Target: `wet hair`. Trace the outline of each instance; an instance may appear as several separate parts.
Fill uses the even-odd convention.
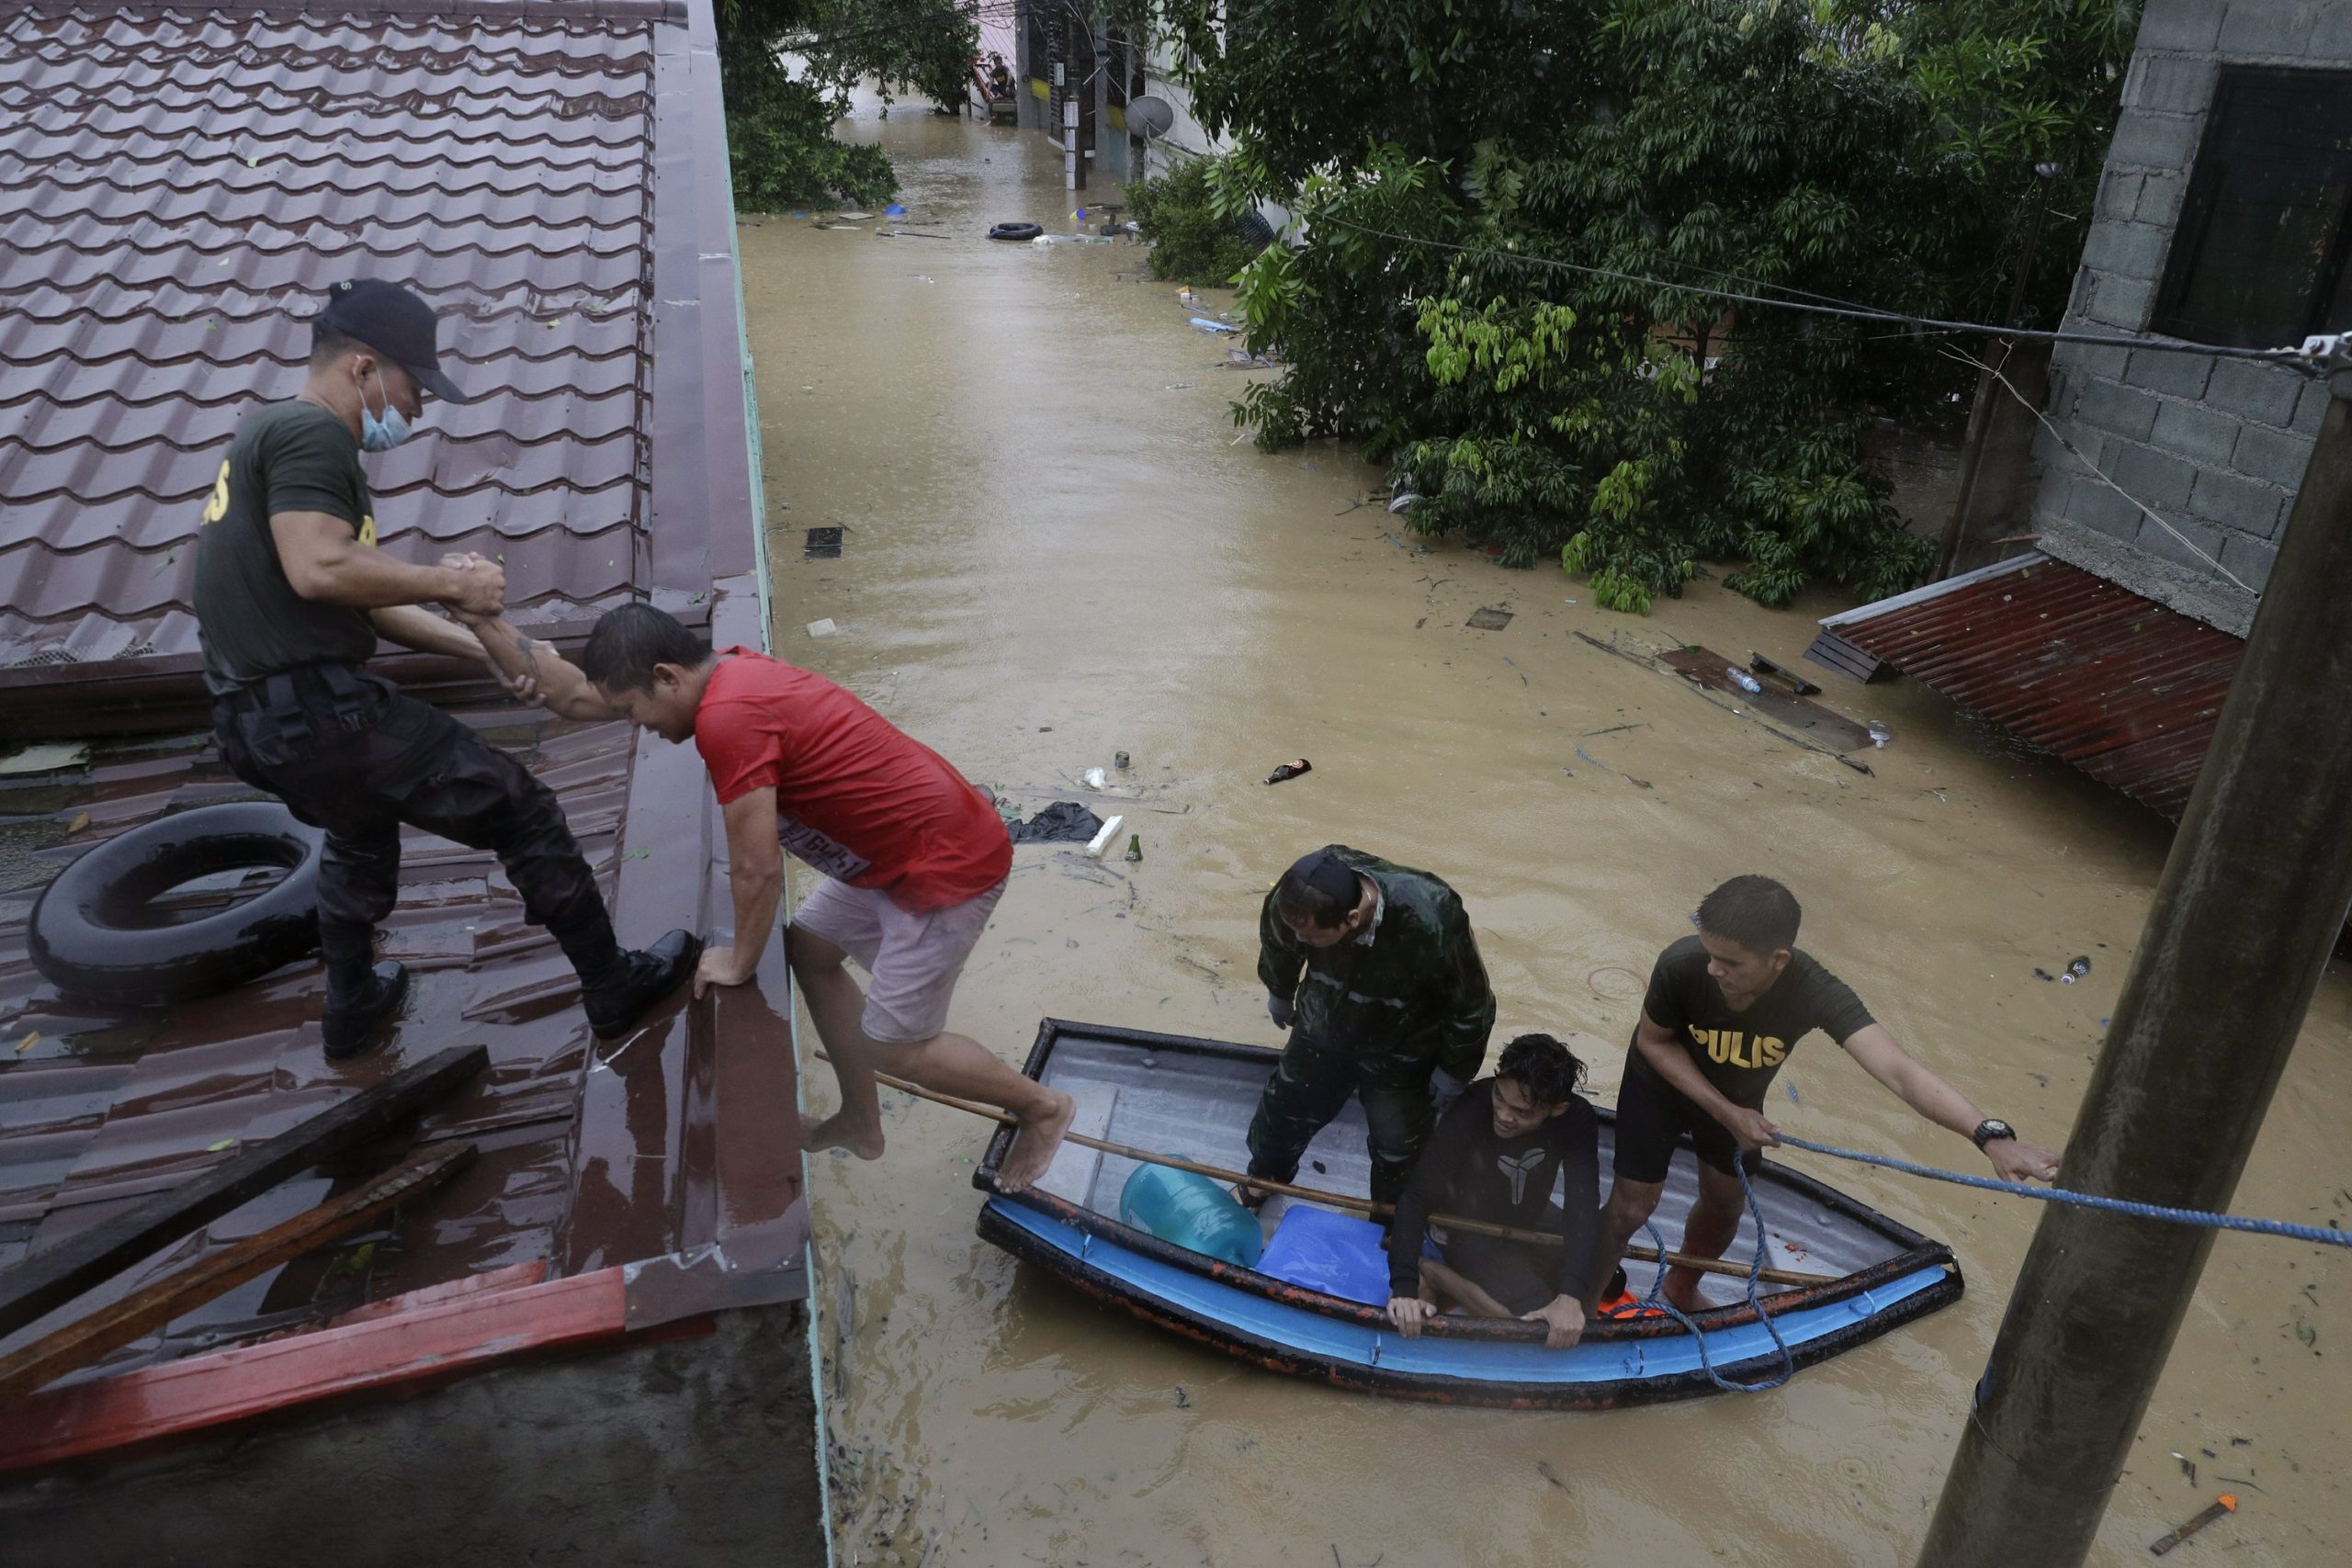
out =
[[[1341,925],[1362,899],[1362,890],[1355,873],[1327,850],[1318,850],[1298,860],[1283,873],[1275,888],[1274,900],[1278,912],[1289,922],[1325,931]]]
[[[1567,1101],[1586,1073],[1585,1064],[1554,1036],[1541,1032],[1520,1035],[1506,1044],[1497,1066],[1496,1077],[1511,1079],[1521,1084],[1532,1102],[1538,1105],[1561,1105]]]
[[[313,367],[322,367],[348,353],[360,350],[373,352],[368,345],[328,324],[322,317],[314,319],[310,363]]]
[[[592,682],[608,692],[650,691],[654,683],[656,665],[667,663],[686,668],[696,668],[710,657],[711,646],[668,614],[646,604],[627,604],[605,614],[592,629],[582,654],[579,667]]]
[[[1707,895],[1698,907],[1697,919],[1701,931],[1733,941],[1755,953],[1767,954],[1793,946],[1801,924],[1801,908],[1792,893],[1779,881],[1758,874],[1746,874],[1730,879]]]

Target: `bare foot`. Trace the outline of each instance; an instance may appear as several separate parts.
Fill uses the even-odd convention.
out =
[[[804,1151],[811,1154],[839,1147],[864,1160],[878,1159],[885,1151],[885,1136],[879,1128],[864,1128],[845,1122],[840,1112],[831,1116],[820,1119],[802,1114],[802,1140]]]
[[[1700,1291],[1700,1277],[1697,1272],[1675,1269],[1668,1271],[1660,1290],[1660,1294],[1665,1301],[1686,1314],[1694,1314],[1710,1307]]]
[[[1075,1100],[1058,1091],[1047,1090],[1055,1104],[1043,1117],[1023,1120],[1005,1163],[998,1174],[997,1185],[1002,1191],[1023,1192],[1046,1173],[1075,1114]]]

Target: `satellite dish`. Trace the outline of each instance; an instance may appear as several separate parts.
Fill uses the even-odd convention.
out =
[[[1125,107],[1125,118],[1130,131],[1148,139],[1164,136],[1173,128],[1174,112],[1171,105],[1162,97],[1148,95],[1132,98]]]

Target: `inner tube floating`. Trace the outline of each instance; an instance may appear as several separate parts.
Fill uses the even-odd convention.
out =
[[[208,806],[160,818],[99,844],[72,863],[44,890],[30,914],[28,953],[38,971],[69,995],[141,1006],[169,1005],[232,988],[307,953],[317,945],[317,884],[323,833],[300,823],[279,802],[259,801]],[[228,872],[282,866],[288,874],[259,895],[195,919],[175,920],[153,906],[161,896],[192,880]]]
[[[990,227],[987,236],[989,240],[1021,242],[1035,241],[1045,232],[1040,226],[1033,222],[1000,222]]]

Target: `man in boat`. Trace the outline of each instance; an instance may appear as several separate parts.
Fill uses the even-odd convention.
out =
[[[1544,1323],[1552,1349],[1575,1346],[1584,1330],[1598,1232],[1598,1120],[1591,1106],[1574,1091],[1584,1065],[1554,1036],[1533,1032],[1513,1039],[1502,1052],[1494,1077],[1472,1084],[1441,1119],[1413,1170],[1390,1233],[1390,1317],[1403,1335],[1416,1337],[1430,1315],[1449,1304],[1473,1314]],[[1499,1237],[1431,1220],[1433,1213],[1524,1231],[1555,1230],[1558,1246]],[[1565,1173],[1564,1202],[1555,1218],[1550,1195]],[[1421,1256],[1425,1234],[1438,1244],[1439,1258]]]
[[[1495,999],[1461,899],[1443,880],[1340,845],[1331,845],[1303,857],[1283,874],[1261,907],[1260,976],[1269,990],[1269,1015],[1291,1037],[1261,1095],[1248,1134],[1249,1175],[1280,1182],[1292,1181],[1309,1142],[1356,1095],[1367,1121],[1372,1199],[1395,1203],[1439,1112],[1479,1069],[1496,1015]],[[1253,1209],[1264,1201],[1266,1190],[1244,1184],[1234,1194]]]
[[[831,681],[741,647],[718,651],[668,615],[640,603],[608,611],[593,629],[577,667],[501,622],[481,627],[481,641],[500,655],[518,690],[569,718],[624,718],[676,744],[692,739],[707,764],[724,816],[736,925],[732,943],[707,949],[695,976],[695,994],[751,982],[781,905],[786,849],[822,874],[787,926],[785,951],[841,1085],[842,1109],[803,1127],[808,1150],[839,1147],[869,1160],[885,1150],[875,1073],[878,1067],[938,1091],[1002,1106],[1021,1125],[999,1185],[1023,1190],[1046,1171],[1075,1111],[1069,1096],[1030,1080],[974,1040],[944,1028],[955,985],[1004,888],[1012,859],[1007,830],[987,798],[948,762]],[[862,989],[843,966],[852,958],[868,974],[871,988]]]
[[[1615,1129],[1612,1187],[1603,1213],[1596,1281],[1611,1278],[1628,1242],[1658,1204],[1676,1143],[1687,1135],[1699,1159],[1699,1190],[1684,1225],[1681,1251],[1704,1258],[1721,1258],[1747,1210],[1739,1168],[1757,1169],[1760,1149],[1776,1145],[1778,1129],[1761,1110],[1770,1085],[1796,1042],[1817,1028],[1838,1042],[1869,1074],[1923,1117],[1973,1142],[2003,1180],[2055,1179],[2061,1164],[2055,1153],[2023,1141],[2007,1122],[1987,1117],[1960,1091],[1907,1054],[1849,988],[1810,955],[1793,947],[1802,910],[1789,889],[1771,878],[1751,874],[1733,878],[1705,897],[1696,913],[1697,934],[1670,944],[1656,962],[1621,1086]],[[1668,1270],[1661,1293],[1686,1313],[1700,1306],[1698,1270],[1679,1266]]]

